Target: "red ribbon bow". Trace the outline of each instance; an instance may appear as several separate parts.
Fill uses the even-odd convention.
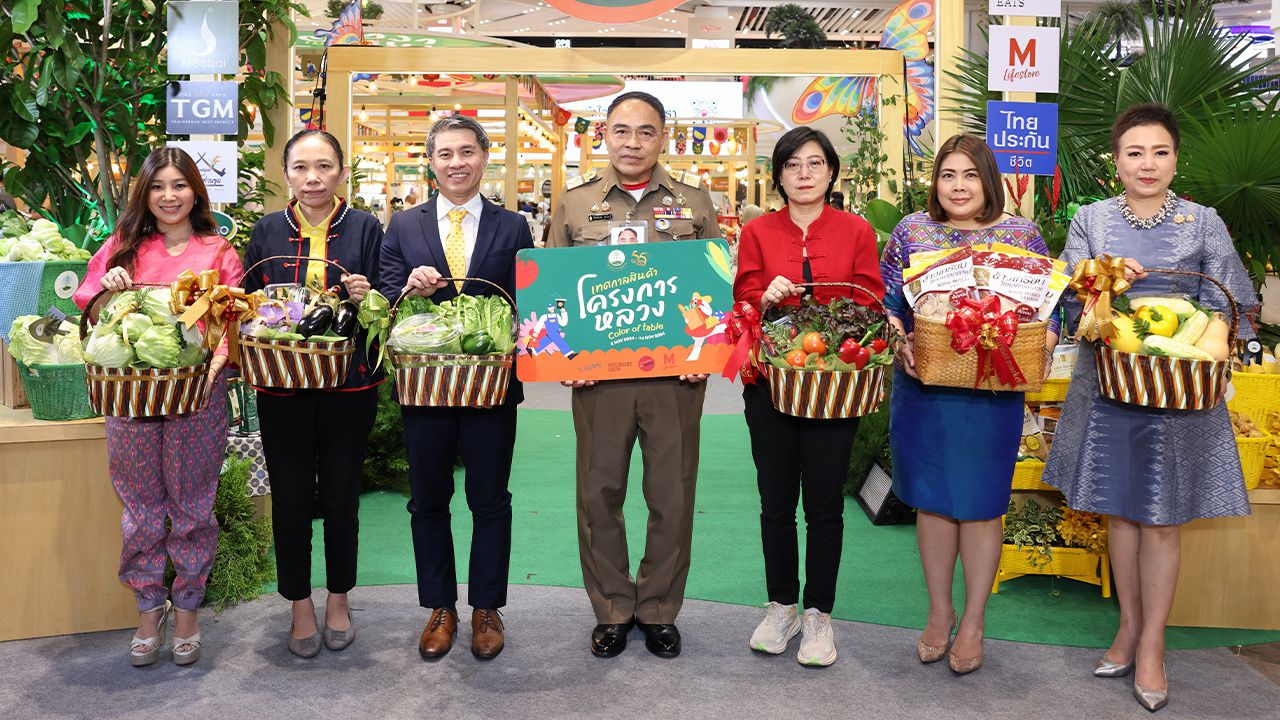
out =
[[[744,384],[753,384],[760,374],[755,359],[762,336],[761,314],[755,306],[745,300],[735,304],[726,324],[725,334],[729,342],[735,347],[721,375],[730,380],[740,374]]]
[[[1026,379],[1009,349],[1016,338],[1019,322],[1012,310],[999,314],[1000,302],[998,297],[991,295],[979,300],[965,298],[957,309],[948,314],[944,325],[952,332],[951,347],[962,355],[974,347],[978,353],[978,368],[974,387],[981,387],[993,373],[1001,384],[1012,387],[1025,383]]]

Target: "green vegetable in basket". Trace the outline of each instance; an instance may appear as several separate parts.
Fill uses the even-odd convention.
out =
[[[139,291],[139,309],[149,317],[156,324],[176,325],[177,317],[172,311],[170,306],[171,296],[170,288],[166,287],[150,288]]]
[[[379,351],[377,356],[374,360],[374,371],[378,368],[387,355],[386,342],[390,324],[390,301],[374,288],[365,295],[358,308],[357,319],[358,324],[367,330],[365,353],[368,358],[375,338],[379,344]]]
[[[123,317],[120,323],[120,327],[125,336],[127,342],[131,345],[135,344],[144,332],[155,324],[150,317],[142,313],[134,312]]]
[[[0,214],[0,235],[10,238],[17,238],[28,233],[31,228],[31,223],[13,210],[8,210]]]
[[[335,335],[313,335],[306,338],[307,341],[321,343],[336,343],[343,342],[349,338]]]
[[[133,350],[127,346],[118,330],[99,326],[89,338],[82,352],[86,362],[106,368],[122,368],[131,365],[135,359]]]
[[[202,364],[206,356],[206,351],[202,344],[196,343],[187,343],[180,351],[177,357],[176,363],[176,367],[190,367]]]
[[[122,318],[140,307],[141,300],[139,291],[124,291],[113,296],[101,310],[98,317],[98,327],[112,327],[118,324]]]
[[[160,368],[179,367],[179,355],[183,346],[181,334],[175,326],[169,325],[154,325],[142,334],[134,345],[138,360],[151,367]]]
[[[16,360],[28,366],[44,365],[78,364],[84,362],[78,335],[78,328],[70,322],[63,321],[58,328],[63,334],[53,336],[52,342],[45,342],[32,336],[29,330],[32,323],[41,319],[40,315],[28,315],[15,318],[10,329],[9,352]]]
[[[478,331],[464,335],[461,346],[463,353],[471,355],[487,355],[493,353],[495,349],[495,344],[493,339],[486,331]]]

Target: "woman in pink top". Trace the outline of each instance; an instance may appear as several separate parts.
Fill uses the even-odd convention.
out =
[[[123,545],[118,577],[135,592],[140,613],[139,627],[130,644],[130,659],[134,666],[151,665],[158,659],[170,607],[178,610],[172,650],[175,663],[188,666],[200,657],[201,641],[197,617],[217,545],[217,525],[213,511],[219,473],[224,458],[228,420],[224,368],[227,360],[225,342],[211,361],[204,407],[194,414],[144,418],[106,417],[109,475],[124,506],[122,522]],[[91,259],[84,281],[73,297],[82,310],[101,289],[123,291],[143,283],[172,283],[184,270],[218,269],[221,284],[240,285],[243,268],[237,253],[216,231],[204,183],[193,160],[183,150],[165,147],[154,150],[145,161],[114,234]],[[172,561],[176,573],[171,594],[164,584],[166,559]]]

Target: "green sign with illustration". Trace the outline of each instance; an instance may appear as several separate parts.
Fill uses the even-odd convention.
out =
[[[732,305],[732,272],[729,250],[723,239],[524,250],[517,253],[516,278],[519,321],[517,345],[517,375],[524,381],[596,380],[720,373],[732,349],[725,336],[725,322]]]

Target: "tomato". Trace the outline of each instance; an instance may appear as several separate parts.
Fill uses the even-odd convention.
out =
[[[800,368],[804,368],[808,354],[802,349],[796,349],[787,353],[785,357],[786,362],[793,367]]]
[[[876,355],[884,351],[887,347],[887,343],[881,338],[874,338],[870,344],[871,354]]]
[[[826,353],[827,348],[827,344],[819,332],[809,332],[802,337],[801,346],[805,353],[815,353],[822,355]]]

